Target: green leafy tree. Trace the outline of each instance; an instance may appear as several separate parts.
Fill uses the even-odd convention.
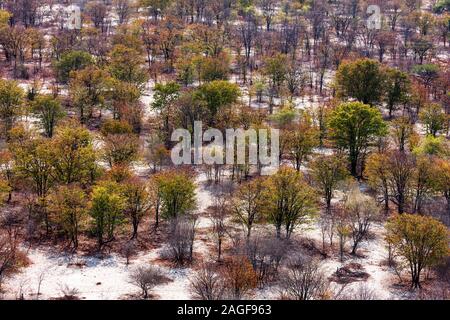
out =
[[[32,181],[31,185],[38,198],[38,202],[39,210],[43,217],[47,234],[50,230],[50,222],[47,207],[47,199],[50,189],[54,182],[54,168],[52,164],[53,160],[52,150],[52,146],[50,141],[46,139],[38,137],[26,137],[24,136],[17,139],[13,139],[10,143],[10,148],[14,156],[15,166],[16,171],[19,177],[23,177]]]
[[[442,159],[438,158],[433,168],[434,183],[433,186],[434,190],[440,194],[444,197],[447,203],[447,213],[450,218],[450,159]]]
[[[123,223],[124,218],[123,211],[125,207],[125,199],[118,184],[111,181],[106,181],[94,187],[92,193],[89,214],[94,220],[94,229],[97,239],[99,250],[106,244],[114,240],[115,230],[117,226]]]
[[[161,14],[170,6],[173,1],[174,0],[140,0],[140,4],[145,7],[149,8],[150,11],[153,16],[154,20],[156,21]]]
[[[389,116],[392,117],[392,114],[396,109],[399,104],[406,103],[408,100],[408,96],[410,89],[410,82],[409,78],[407,74],[403,72],[393,68],[389,68],[384,72],[386,73],[385,86],[385,99],[389,112]]]
[[[93,148],[92,137],[89,130],[72,122],[68,122],[58,127],[54,136],[51,142],[50,152],[52,156],[52,163],[56,180],[61,183],[70,184],[75,182],[84,183],[92,181],[92,177],[96,169],[96,153]]]
[[[110,76],[106,71],[94,66],[89,66],[82,70],[76,71],[71,74],[71,78],[69,86],[69,94],[72,100],[73,105],[79,110],[81,123],[85,123],[88,119],[92,118],[93,112],[95,108],[99,108],[101,111],[104,106],[109,95],[114,95],[110,89],[113,84]]]
[[[125,214],[131,222],[133,229],[133,231],[131,239],[136,239],[138,236],[138,230],[140,222],[153,206],[151,194],[148,189],[146,184],[142,181],[136,177],[132,177],[123,182],[123,194],[125,197]]]
[[[230,65],[229,59],[227,55],[224,53],[217,57],[202,57],[201,61],[199,61],[200,71],[200,80],[208,82],[216,80],[227,80],[230,70],[229,63]]]
[[[54,129],[57,123],[64,115],[63,110],[59,101],[50,95],[38,95],[32,102],[32,109],[35,114],[39,117],[46,136],[50,138],[53,136]]]
[[[387,127],[381,116],[381,113],[373,107],[359,102],[349,102],[340,104],[336,109],[331,112],[329,119],[329,127],[331,130],[331,137],[337,147],[348,150],[351,173],[353,176],[357,176],[357,170],[358,164],[361,159],[361,155],[365,153],[367,149],[377,138],[386,134]]]
[[[268,205],[265,190],[266,186],[262,178],[255,178],[254,180],[241,184],[234,194],[232,204],[233,212],[237,218],[247,230],[247,238],[249,239],[251,235],[251,231],[254,224],[263,218],[264,212]]]
[[[158,174],[154,179],[160,200],[161,206],[161,212],[162,216],[169,219],[176,218],[181,215],[188,213],[195,208],[196,204],[195,193],[195,187],[194,183],[187,173],[176,171],[166,171]]]
[[[60,60],[55,63],[55,68],[57,75],[58,80],[62,83],[66,83],[69,81],[71,72],[83,69],[89,66],[94,64],[94,60],[92,56],[88,52],[82,51],[69,51],[61,56]]]
[[[0,118],[3,123],[3,135],[7,137],[9,136],[8,132],[12,129],[17,117],[21,114],[21,109],[22,101],[24,94],[22,89],[18,86],[17,82],[13,81],[6,80],[0,79]]]
[[[308,156],[312,154],[314,148],[319,145],[319,130],[314,124],[310,115],[306,112],[302,112],[299,119],[286,127],[282,132],[282,136],[281,138],[284,151],[290,158],[297,171],[300,171],[301,165],[307,160]]]
[[[311,173],[313,178],[319,189],[325,201],[327,213],[331,213],[331,201],[333,197],[333,193],[337,186],[339,182],[343,181],[347,176],[347,170],[346,161],[339,156],[335,155],[325,156],[327,155],[321,155],[314,159],[310,165],[311,169]]]
[[[387,232],[386,239],[396,253],[408,262],[411,279],[411,288],[421,288],[420,277],[423,270],[440,262],[447,258],[449,253],[448,244],[448,231],[445,225],[431,217],[418,215],[403,214],[395,216],[389,220],[386,226]]]
[[[266,196],[269,200],[269,204],[267,210],[267,218],[275,226],[277,239],[281,237],[281,229],[284,224],[285,230],[286,238],[290,238],[291,234],[298,225],[309,223],[312,217],[317,211],[317,202],[315,190],[306,183],[301,173],[289,167],[281,167],[276,174],[272,175],[268,180]]]
[[[416,65],[412,68],[411,72],[417,76],[422,82],[425,86],[427,88],[429,88],[432,82],[438,77],[439,73],[439,66],[434,64],[419,64],[421,65]]]
[[[136,51],[135,49],[129,48],[123,45],[119,44],[119,45],[114,46],[110,53],[110,58],[109,69],[111,74],[115,79],[126,82],[132,84],[141,89],[142,89],[148,78],[147,72],[143,66],[145,62],[140,52]]]
[[[408,117],[403,116],[393,120],[391,123],[392,129],[392,134],[399,151],[404,151],[406,143],[410,140],[411,137],[415,134],[413,125]]]
[[[287,56],[282,54],[277,54],[276,56],[270,57],[265,60],[265,64],[263,72],[269,80],[269,112],[272,113],[273,109],[273,100],[275,96],[279,96],[282,87],[285,81],[289,66]]]
[[[103,139],[105,143],[103,149],[103,156],[111,168],[115,166],[128,167],[132,161],[137,160],[139,155],[139,139],[137,135],[133,134],[132,130],[133,130],[132,126],[127,122],[123,120],[118,120],[108,119],[103,125],[101,129],[104,138]]]
[[[154,88],[154,98],[152,104],[152,108],[156,110],[161,111],[165,109],[172,104],[178,99],[181,87],[178,83],[174,82],[169,82],[165,84],[157,83]]]
[[[87,204],[85,192],[80,187],[73,185],[66,186],[64,185],[56,188],[55,192],[50,195],[49,200],[49,209],[51,213],[51,218],[63,231],[65,233],[74,249],[77,249],[78,245],[78,237],[80,228],[86,219],[87,213]]]
[[[374,105],[381,101],[383,93],[383,87],[385,76],[380,64],[376,60],[368,59],[359,59],[355,61],[347,61],[342,63],[337,70],[335,78],[335,85],[337,96],[344,98],[353,98],[365,104]]]
[[[423,108],[419,115],[420,119],[424,124],[426,128],[427,133],[435,137],[439,131],[443,129],[446,122],[446,116],[442,108],[439,104],[432,103]]]
[[[200,99],[205,101],[213,119],[217,113],[221,108],[232,104],[236,102],[240,95],[240,91],[239,87],[235,84],[224,80],[216,80],[205,84],[200,87],[196,92],[196,97]]]
[[[445,158],[450,155],[450,145],[444,136],[434,137],[431,135],[427,135],[420,143],[418,146],[413,149],[413,153],[417,155],[423,155],[436,156]]]

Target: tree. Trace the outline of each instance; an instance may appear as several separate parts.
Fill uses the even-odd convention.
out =
[[[215,270],[213,265],[209,264],[203,264],[197,272],[193,276],[190,280],[190,286],[192,293],[193,299],[210,300],[222,300],[224,295],[225,284],[219,273]]]
[[[430,195],[434,183],[433,174],[433,170],[432,168],[435,164],[432,157],[427,155],[418,154],[415,159],[415,168],[414,175],[412,181],[412,190],[414,193],[414,201],[412,213],[421,213],[423,201],[426,197]]]
[[[325,155],[321,155],[314,159],[310,166],[312,176],[319,188],[325,201],[327,213],[331,213],[331,201],[333,197],[333,193],[336,188],[337,184],[342,181],[347,177],[347,169],[345,161],[340,156],[334,155],[327,156]]]
[[[389,179],[388,155],[384,153],[374,153],[369,156],[367,161],[366,172],[369,184],[377,193],[381,193],[384,205],[384,213],[387,214],[389,213],[389,200],[390,202]]]
[[[0,118],[3,123],[3,136],[9,137],[9,132],[12,128],[16,119],[21,113],[20,107],[21,107],[23,96],[23,90],[18,86],[17,82],[6,80],[0,79]]]
[[[38,198],[40,212],[43,216],[47,234],[50,232],[50,224],[47,206],[47,197],[50,189],[54,181],[55,172],[52,163],[53,162],[52,147],[50,141],[37,137],[29,137],[26,132],[16,132],[18,137],[12,137],[10,148],[14,156],[15,165],[18,175],[24,177],[31,179],[32,183],[32,187]]]
[[[250,238],[253,225],[261,219],[267,206],[267,200],[265,190],[266,186],[265,186],[263,178],[255,178],[254,180],[241,184],[234,194],[232,204],[233,212],[246,229],[247,238]]]
[[[208,82],[216,80],[228,80],[228,75],[230,71],[230,60],[228,56],[223,52],[217,57],[202,57],[200,62],[198,62],[200,70],[200,77],[199,75],[200,80]]]
[[[92,118],[93,114],[95,108],[100,108],[100,110],[104,107],[108,94],[111,95],[111,99],[115,101],[115,94],[121,94],[123,98],[127,95],[122,91],[118,90],[117,86],[114,86],[108,72],[95,66],[89,66],[81,70],[75,71],[71,73],[71,79],[69,85],[69,94],[72,100],[73,105],[79,110],[80,122],[83,123]],[[110,93],[111,86],[113,87],[115,93]]]
[[[444,136],[433,137],[432,135],[427,135],[412,149],[413,153],[420,156],[421,155],[432,156],[437,157],[441,157],[446,158],[450,153],[450,145]]]
[[[105,29],[105,22],[108,11],[108,8],[106,4],[100,1],[93,1],[88,3],[87,2],[85,9],[87,14],[91,20],[94,25],[95,28],[100,28],[104,33]]]
[[[14,231],[10,233],[3,230],[1,230],[0,235],[0,290],[4,278],[9,275],[20,266],[21,260],[20,261],[19,249],[18,233]]]
[[[93,147],[92,137],[89,130],[72,122],[70,122],[58,127],[54,137],[51,141],[51,148],[49,151],[52,155],[52,165],[54,169],[56,180],[61,183],[68,184],[75,182],[84,183],[92,181],[96,168],[96,154]]]
[[[222,248],[223,244],[227,231],[227,226],[226,219],[228,218],[230,211],[229,205],[231,200],[224,194],[220,194],[215,198],[214,203],[209,209],[209,215],[212,223],[214,235],[216,239],[217,243],[217,261],[220,262],[222,255]]]
[[[398,150],[402,152],[405,151],[405,146],[406,144],[414,134],[414,128],[409,118],[404,116],[392,120],[391,124],[392,126],[392,131],[393,137],[395,142],[398,147]]]
[[[132,283],[139,287],[142,291],[142,295],[145,300],[149,297],[149,292],[156,286],[162,283],[166,280],[161,270],[153,266],[148,266],[146,267],[139,267],[133,271],[130,277]]]
[[[196,230],[196,226],[197,222],[196,217],[190,216],[185,215],[180,217],[172,218],[170,221],[170,230],[168,240],[168,246],[167,253],[170,259],[174,261],[178,265],[183,265],[186,263],[192,262],[193,258],[193,250]]]
[[[416,37],[418,38],[412,40],[411,46],[414,53],[414,59],[415,61],[417,56],[419,59],[419,64],[422,65],[425,57],[430,50],[433,49],[433,43],[429,41],[424,37]]]
[[[304,180],[302,174],[288,167],[281,167],[277,173],[271,176],[268,180],[267,195],[270,204],[267,209],[267,216],[269,221],[275,225],[277,238],[281,238],[281,228],[284,223],[286,238],[290,238],[293,231],[297,225],[309,222],[312,216],[317,210],[315,192]]]
[[[281,263],[288,253],[289,242],[282,239],[275,238],[264,232],[258,232],[249,239],[234,251],[240,252],[244,252],[251,263],[258,279],[258,285],[260,289],[263,289],[266,284],[278,279],[278,271],[281,267]]]
[[[348,220],[350,232],[353,242],[351,254],[356,254],[358,245],[362,241],[367,238],[372,223],[378,219],[379,211],[377,203],[370,197],[362,194],[358,189],[356,189],[351,191],[346,200],[344,206]]]
[[[299,172],[302,164],[312,152],[314,148],[318,146],[319,142],[319,133],[317,128],[314,124],[310,115],[306,112],[302,112],[299,120],[287,126],[283,133],[282,138],[284,146],[294,165],[294,166]]]
[[[434,190],[442,194],[446,200],[447,204],[447,213],[450,217],[450,160],[446,159],[437,159],[435,165],[433,168],[434,175],[433,173],[435,183],[433,186]]]
[[[46,136],[50,138],[53,136],[54,128],[58,122],[64,115],[60,102],[51,95],[38,95],[32,102],[32,108],[33,112],[37,114],[40,120]]]
[[[439,131],[443,129],[446,122],[446,116],[442,109],[442,107],[438,104],[432,103],[423,108],[419,115],[420,118],[426,127],[427,133],[435,137]]]
[[[161,113],[163,120],[163,127],[161,131],[166,135],[165,143],[168,147],[170,144],[170,137],[168,133],[172,131],[170,125],[170,119],[173,115],[173,111],[175,100],[176,102],[180,95],[180,85],[175,82],[169,82],[165,84],[155,83],[154,94],[154,98],[151,107]]]
[[[342,63],[337,70],[335,78],[335,85],[337,96],[345,98],[354,98],[363,103],[373,105],[380,101],[383,93],[383,87],[385,76],[378,62],[370,59],[360,59],[355,61],[347,61]]]
[[[205,84],[199,87],[195,94],[197,98],[206,102],[207,106],[211,113],[212,120],[220,109],[226,106],[228,106],[236,102],[240,95],[240,91],[239,87],[235,84],[224,80],[216,80]]]
[[[125,199],[125,215],[130,219],[133,229],[131,240],[138,238],[138,228],[140,223],[142,219],[148,212],[153,205],[146,184],[136,177],[132,177],[123,183],[123,192]]]
[[[232,299],[239,300],[241,299],[253,289],[257,286],[257,278],[251,264],[246,257],[236,256],[227,261],[224,268],[222,269],[221,276],[223,280],[229,295]]]
[[[7,192],[7,198],[6,202],[9,203],[12,198],[12,193],[16,184],[17,176],[17,170],[15,166],[13,154],[9,150],[5,149],[0,151],[0,179],[2,186],[2,192]]]
[[[344,260],[344,253],[345,245],[349,236],[351,235],[351,231],[349,226],[348,219],[345,209],[343,207],[339,206],[336,211],[335,214],[335,229],[337,234],[339,238],[339,247],[340,261],[343,262]]]
[[[389,187],[390,198],[397,206],[398,213],[402,214],[405,210],[406,203],[409,193],[414,172],[415,165],[411,155],[401,152],[396,151],[388,153],[387,158],[386,165],[388,176],[387,182]]]
[[[422,270],[438,263],[448,256],[448,231],[445,225],[431,217],[416,215],[405,214],[395,216],[389,220],[386,226],[387,231],[386,240],[392,247],[396,253],[408,262],[411,276],[411,288],[421,288],[420,277]]]
[[[386,125],[382,119],[380,112],[373,107],[359,102],[349,102],[340,104],[336,109],[331,112],[329,119],[329,127],[331,130],[331,137],[339,148],[348,150],[349,161],[352,175],[357,177],[357,168],[358,164],[361,160],[361,156],[365,153],[370,144],[374,142],[378,137],[383,136],[386,132]]]
[[[85,220],[87,211],[86,208],[86,197],[84,191],[80,188],[74,185],[67,186],[60,186],[54,191],[57,191],[49,196],[49,209],[51,213],[52,220],[63,230],[70,242],[69,244],[73,245],[73,249],[76,250],[78,246],[78,237],[80,228]]]
[[[419,78],[425,86],[428,89],[432,83],[438,76],[439,70],[439,66],[434,64],[419,64],[421,65],[416,65],[412,68],[411,72]]]
[[[289,299],[298,300],[305,300],[320,299],[326,291],[326,279],[324,274],[321,270],[318,261],[308,257],[300,255],[300,256],[292,258],[288,263],[286,271],[280,276],[282,292],[283,296]]]
[[[155,21],[159,20],[158,19],[158,16],[163,15],[163,12],[172,4],[173,0],[140,0],[141,5],[145,7],[148,7]]]
[[[125,200],[117,183],[109,181],[99,184],[93,188],[89,212],[90,216],[94,219],[94,225],[96,237],[97,237],[98,249],[101,250],[104,245],[114,240],[115,229],[123,220],[123,210],[125,206]]]
[[[188,213],[196,207],[195,198],[195,187],[194,183],[187,173],[180,171],[165,171],[154,177],[157,187],[159,195],[161,199],[161,212],[163,217],[170,219]]]
[[[27,51],[31,48],[33,34],[32,29],[28,29],[23,26],[14,26],[6,27],[4,26],[0,28],[0,41],[3,47],[6,59],[10,63],[13,59],[13,73],[15,77],[28,78],[29,76],[27,69],[24,65]]]
[[[127,0],[114,0],[114,4],[118,15],[119,17],[119,24],[126,24],[135,6],[134,3],[131,3]]]
[[[152,104],[152,108],[159,111],[163,111],[174,103],[178,99],[180,90],[181,89],[179,84],[175,82],[169,82],[165,84],[159,83],[155,84],[154,91],[154,95]]]
[[[288,71],[288,67],[287,56],[280,54],[278,54],[272,57],[269,57],[265,60],[265,64],[263,72],[269,79],[269,84],[270,88],[269,93],[269,113],[273,113],[273,101],[274,97],[279,95],[282,86],[286,79],[286,74]]]
[[[71,72],[83,69],[89,66],[94,64],[93,57],[88,53],[84,51],[70,51],[65,53],[61,56],[60,60],[55,63],[55,69],[57,73],[57,79],[62,83],[66,84],[69,80]]]
[[[148,76],[146,71],[143,67],[144,60],[140,53],[133,48],[129,48],[121,44],[117,44],[119,45],[114,46],[109,55],[110,61],[109,66],[109,70],[111,74],[115,79],[132,84],[138,88],[143,89],[144,84],[147,82]]]
[[[393,68],[389,68],[384,72],[386,73],[385,84],[385,99],[389,112],[389,117],[391,118],[393,112],[396,108],[398,104],[404,103],[408,101],[408,96],[410,89],[410,81],[408,75],[405,73]]]
[[[139,137],[132,133],[123,133],[119,134],[109,134],[104,137],[104,141],[105,143],[103,151],[103,155],[110,167],[117,165],[124,166],[128,166],[133,161],[137,160],[139,155]]]

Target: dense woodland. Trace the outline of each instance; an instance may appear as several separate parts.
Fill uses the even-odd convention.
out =
[[[0,299],[90,299],[88,285],[116,299],[165,299],[169,286],[189,299],[358,299],[450,299],[449,229],[450,223],[450,68],[450,2],[446,0],[114,0],[92,1],[46,0],[0,0]],[[280,129],[280,168],[264,168],[262,164],[173,165],[171,133],[179,127],[193,131],[196,120],[206,128]],[[105,269],[116,288],[100,282],[89,284],[81,275],[113,258],[121,274],[117,281],[113,270]],[[63,257],[59,290],[46,281],[53,271],[43,272],[39,262]],[[81,28],[69,28],[71,3],[81,6]],[[380,28],[371,28],[366,21],[373,18],[367,7],[375,4],[381,8]],[[65,272],[80,274],[79,283],[69,280]],[[274,169],[271,175],[261,173]]]

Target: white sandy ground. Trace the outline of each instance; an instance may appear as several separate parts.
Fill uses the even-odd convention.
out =
[[[4,298],[13,299],[19,298],[22,294],[25,299],[38,299],[36,295],[41,275],[43,275],[40,291],[39,299],[47,299],[61,297],[64,289],[76,289],[80,298],[85,299],[125,299],[139,294],[139,288],[130,283],[130,272],[140,266],[152,264],[156,265],[162,249],[153,249],[143,253],[132,259],[130,265],[126,266],[124,258],[114,254],[102,260],[96,257],[72,256],[42,248],[42,249],[29,249],[28,254],[31,264],[20,272],[6,281]],[[392,283],[396,282],[395,274],[382,263],[387,258],[387,251],[383,238],[383,226],[378,224],[373,227],[375,237],[369,241],[362,243],[359,252],[365,258],[360,258],[347,256],[344,263],[359,262],[370,275],[366,282],[368,287],[373,290],[379,299],[401,299],[400,293],[391,288]],[[158,286],[153,291],[154,299],[190,299],[189,286],[189,279],[192,275],[192,270],[188,268],[182,269],[170,269],[164,266],[159,266],[172,281]],[[205,181],[205,176],[201,173],[197,179],[198,188],[197,192],[199,212],[204,211],[212,202],[212,196]],[[208,249],[214,240],[212,235],[203,236],[203,233],[197,236],[194,251],[209,260],[216,254]],[[321,235],[318,225],[296,230],[296,236],[313,240],[317,247],[321,246]],[[331,276],[342,265],[339,261],[337,254],[323,261],[322,268],[327,276]],[[257,290],[252,299],[275,299],[279,297],[279,292],[276,287],[269,287],[262,290]],[[211,221],[207,216],[201,215],[196,226],[200,229],[206,229],[211,227]],[[358,288],[360,283],[356,282],[347,286],[346,292]],[[340,286],[333,284],[336,288]]]

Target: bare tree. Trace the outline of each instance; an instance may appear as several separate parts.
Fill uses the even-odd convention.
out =
[[[170,231],[168,243],[169,247],[167,253],[170,259],[174,261],[176,264],[181,265],[192,261],[193,257],[193,248],[195,236],[195,230],[197,222],[196,217],[190,216],[186,216],[173,219],[170,223]]]
[[[222,277],[220,275],[215,269],[212,264],[203,264],[200,268],[198,272],[190,279],[190,286],[192,293],[193,299],[210,300],[219,300],[223,299],[225,288]]]
[[[366,239],[370,229],[371,224],[378,219],[380,212],[376,201],[372,198],[361,193],[358,188],[351,191],[345,203],[346,216],[347,216],[349,224],[350,232],[353,242],[351,254],[356,254],[358,244],[365,239]]]
[[[0,231],[0,290],[1,288],[2,280],[12,272],[17,267],[18,257],[18,244],[17,233],[14,229],[12,232],[8,231],[9,232],[4,232]]]
[[[62,296],[60,299],[63,300],[79,300],[79,296],[78,298],[79,293],[80,293],[78,289],[74,287],[70,287],[66,284],[62,285],[61,284],[59,285]]]
[[[41,287],[47,272],[49,271],[46,269],[45,269],[40,272],[37,280],[38,282],[37,290],[36,295],[36,299],[39,300],[39,297],[41,293]]]
[[[130,258],[134,255],[136,254],[136,245],[135,241],[131,240],[122,245],[121,250],[122,255],[126,258],[126,265],[128,266],[130,262]]]
[[[119,24],[122,24],[127,22],[130,16],[133,9],[133,5],[131,1],[127,0],[114,0],[114,3],[115,7],[119,20]]]
[[[320,268],[319,262],[305,255],[300,255],[293,258],[288,264],[286,270],[282,273],[280,283],[283,296],[295,300],[308,300],[321,298],[326,287],[326,280],[324,275]]]
[[[225,238],[227,229],[226,220],[229,214],[229,198],[223,195],[220,195],[214,199],[214,204],[208,209],[210,218],[212,222],[214,235],[217,242],[217,261],[221,261],[222,250],[222,246],[224,238]]]
[[[149,297],[149,292],[156,286],[164,282],[165,278],[161,270],[157,268],[152,266],[146,267],[140,267],[133,271],[130,277],[132,283],[137,286],[142,290],[142,295],[145,300]]]
[[[268,282],[276,279],[280,265],[287,253],[287,244],[285,240],[272,237],[266,234],[255,234],[246,242],[245,251],[249,260],[250,261],[257,276],[259,287],[263,288]]]

